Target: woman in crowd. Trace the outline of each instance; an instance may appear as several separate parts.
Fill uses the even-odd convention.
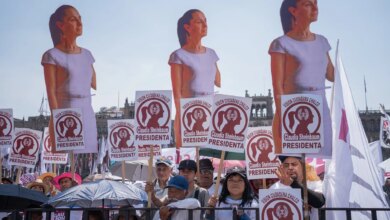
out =
[[[255,198],[246,175],[245,169],[239,167],[235,167],[228,170],[226,176],[219,199],[213,196],[210,199],[208,205],[209,207],[220,208],[228,208],[237,209],[237,214],[240,220],[256,219],[256,210],[240,210],[240,208],[258,208],[259,205]],[[209,211],[206,215],[206,219],[224,220],[232,218],[232,210],[219,210],[217,211]]]

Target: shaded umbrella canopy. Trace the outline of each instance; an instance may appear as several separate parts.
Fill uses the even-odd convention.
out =
[[[73,187],[51,198],[47,203],[55,207],[60,207],[66,206],[71,208],[74,207],[80,207],[84,208],[95,207],[106,207],[125,206],[142,204],[147,202],[147,194],[143,191],[132,185],[122,184],[124,183],[108,180],[98,180],[98,181],[86,183]]]
[[[5,184],[0,184],[0,210],[9,210],[24,209],[33,206],[39,206],[46,202],[47,202],[48,198],[41,192],[36,191],[25,188],[19,185]]]
[[[199,153],[202,156],[206,156],[220,159],[221,157],[221,153],[223,153],[219,150],[216,150],[208,148],[200,148]],[[238,153],[225,151],[225,156],[224,160],[245,160],[245,154],[243,153]]]
[[[86,182],[90,182],[104,179],[107,180],[119,181],[122,180],[122,177],[113,175],[112,174],[108,172],[109,173],[101,174],[94,174],[90,175],[85,178],[84,178],[83,182],[85,183]]]

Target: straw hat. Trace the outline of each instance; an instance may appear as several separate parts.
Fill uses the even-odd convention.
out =
[[[39,179],[44,180],[44,178],[48,177],[52,177],[54,179],[56,176],[56,174],[51,172],[46,172],[48,173],[44,173],[38,177]]]
[[[37,179],[33,182],[29,182],[31,183],[27,184],[26,188],[30,189],[35,186],[39,186],[43,188],[44,189],[44,193],[45,195],[50,191],[50,187],[48,185],[44,184],[42,180],[41,179]]]

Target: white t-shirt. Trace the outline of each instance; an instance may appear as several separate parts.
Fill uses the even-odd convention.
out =
[[[234,206],[241,207],[240,205],[242,201],[243,200],[235,200],[228,197],[227,197],[225,202],[220,202],[222,203],[217,202],[217,204],[216,208],[233,208]],[[232,215],[233,211],[231,210],[216,210],[215,213],[215,220],[223,220],[232,219]],[[259,206],[258,202],[254,199],[250,203],[246,203],[243,207],[244,208],[259,208]],[[251,219],[256,219],[256,210],[245,210],[244,213]]]
[[[193,209],[201,207],[199,201],[193,198],[185,198],[185,199],[175,202],[168,204],[167,206],[174,208],[180,208]],[[184,220],[189,219],[188,214],[189,212],[186,210],[177,210],[172,214],[171,219],[172,220]],[[200,210],[196,210],[194,211],[193,212],[193,220],[200,220]],[[154,220],[159,220],[160,218],[159,210],[155,215],[153,219]]]

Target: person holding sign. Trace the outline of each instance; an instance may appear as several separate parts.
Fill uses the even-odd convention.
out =
[[[97,132],[95,115],[91,105],[91,88],[96,89],[96,74],[93,67],[94,59],[90,51],[77,45],[76,40],[82,33],[83,28],[80,14],[73,6],[67,5],[62,5],[50,16],[49,26],[54,47],[44,53],[41,62],[44,68],[45,81],[49,104],[51,111],[55,109],[78,108],[82,110],[83,127],[85,146],[85,150],[77,150],[77,153],[97,153]],[[50,136],[55,137],[54,132],[53,118],[49,122]],[[55,146],[55,138],[52,138],[52,146]]]
[[[278,156],[282,164],[278,169],[275,174],[279,177],[279,181],[272,185],[269,189],[282,189],[297,188],[301,189],[302,199],[303,197],[304,188],[303,185],[303,166],[306,166],[302,161],[300,157],[290,156]],[[318,208],[322,207],[325,203],[325,198],[322,192],[322,183],[319,177],[314,173],[314,169],[310,169],[308,166],[307,173],[307,180],[308,202],[309,206],[314,207],[311,209],[310,218],[311,220],[318,219],[318,210],[314,208]]]
[[[325,79],[334,82],[334,68],[328,53],[331,48],[327,40],[324,36],[310,32],[310,24],[316,21],[318,16],[318,8],[316,0],[284,0],[280,9],[280,13],[284,34],[283,36],[279,37],[272,42],[269,49],[269,53],[271,57],[271,67],[273,87],[276,110],[273,122],[273,135],[278,154],[282,145],[281,140],[281,95],[303,93],[320,95],[323,99],[323,107],[324,135],[325,147],[331,149],[332,134],[330,112],[326,101],[325,92]],[[298,131],[305,132],[303,127]]]
[[[225,180],[222,187],[222,191],[220,195],[219,199],[213,196],[209,199],[208,206],[210,207],[223,208],[227,208],[229,207],[238,209],[237,214],[239,215],[239,219],[243,220],[256,219],[256,210],[247,210],[243,211],[239,208],[258,208],[259,205],[255,198],[247,178],[246,172],[244,168],[240,167],[233,167],[227,171]],[[212,211],[206,212],[206,219],[211,220],[224,220],[232,218],[232,210],[219,210],[217,211]]]
[[[184,13],[185,14],[178,20],[177,31],[181,48],[175,51],[171,54],[168,62],[171,67],[171,79],[176,110],[176,114],[174,126],[174,130],[176,139],[176,146],[181,148],[180,107],[180,98],[189,98],[215,94],[214,93],[214,86],[221,87],[221,77],[216,63],[219,59],[216,53],[213,49],[203,46],[201,41],[207,34],[207,21],[204,13],[197,9],[192,9]]]

